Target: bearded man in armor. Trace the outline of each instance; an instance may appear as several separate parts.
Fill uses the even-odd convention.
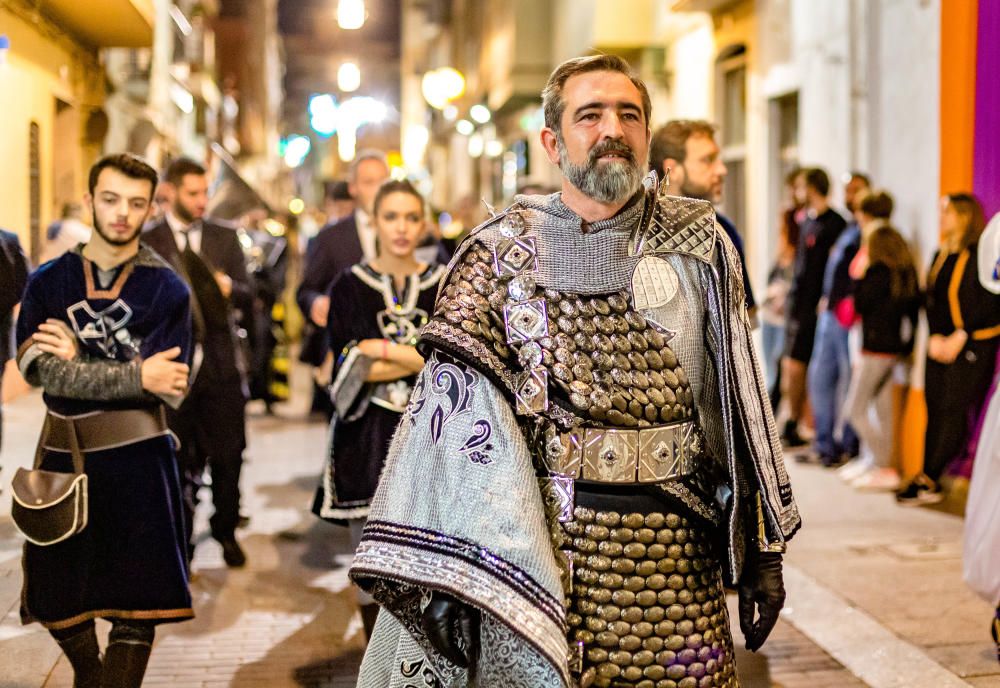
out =
[[[645,86],[619,57],[602,55],[569,60],[555,69],[542,95],[546,125],[540,136],[549,158],[563,173],[562,192],[547,196],[518,196],[512,205],[477,228],[459,249],[440,288],[434,314],[421,333],[426,362],[395,437],[350,576],[383,607],[361,669],[359,687],[427,686],[737,688],[724,584],[738,588],[740,623],[749,649],[758,650],[775,624],[784,599],[780,561],[786,543],[800,524],[751,336],[738,257],[706,201],[669,196],[653,174],[643,181],[650,140],[650,99]]]

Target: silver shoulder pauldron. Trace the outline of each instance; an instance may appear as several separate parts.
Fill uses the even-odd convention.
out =
[[[630,255],[651,255],[667,253],[683,253],[709,263],[713,256],[717,232],[715,211],[711,203],[703,200],[667,195],[667,184],[664,179],[655,187],[647,191],[643,216],[630,237],[629,248]]]

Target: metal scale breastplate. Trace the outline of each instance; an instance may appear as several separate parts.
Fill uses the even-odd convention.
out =
[[[468,249],[454,269],[437,305],[435,315],[488,345],[505,362],[516,368],[518,359],[522,367],[545,369],[551,388],[578,415],[592,424],[610,427],[637,428],[692,419],[694,412],[693,396],[688,377],[663,333],[630,306],[626,291],[605,295],[572,294],[546,289],[537,295],[545,306],[533,312],[546,317],[547,335],[519,345],[515,352],[507,342],[503,307],[509,300],[508,290],[520,288],[516,281],[502,281],[495,273],[493,252],[478,243]]]

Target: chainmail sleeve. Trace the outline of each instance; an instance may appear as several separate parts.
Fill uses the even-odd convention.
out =
[[[49,395],[73,399],[105,401],[142,399],[145,395],[141,379],[141,359],[136,359],[127,363],[101,359],[90,360],[77,358],[67,361],[43,352],[35,358],[25,377],[30,384],[43,387]]]

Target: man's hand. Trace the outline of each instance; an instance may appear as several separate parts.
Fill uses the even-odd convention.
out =
[[[312,322],[321,327],[325,327],[327,325],[329,310],[330,300],[328,296],[319,296],[314,299],[310,307],[309,317]]]
[[[229,298],[232,293],[232,279],[222,271],[215,271],[214,276],[220,290],[225,298]]]
[[[71,360],[77,356],[78,350],[76,338],[69,330],[67,325],[59,320],[51,318],[40,324],[38,330],[32,337],[33,341],[37,343],[40,350],[54,355],[63,360]]]
[[[785,594],[782,575],[782,554],[770,552],[760,552],[754,561],[748,561],[738,587],[740,628],[746,640],[746,649],[756,651],[762,646],[776,624],[785,600]]]
[[[460,667],[467,668],[472,666],[479,652],[479,612],[445,593],[433,592],[431,601],[422,613],[421,626],[431,645],[445,658]]]
[[[188,386],[189,366],[174,360],[181,354],[181,347],[175,347],[155,354],[144,360],[141,366],[141,376],[143,389],[157,396],[178,396],[184,394]]]

